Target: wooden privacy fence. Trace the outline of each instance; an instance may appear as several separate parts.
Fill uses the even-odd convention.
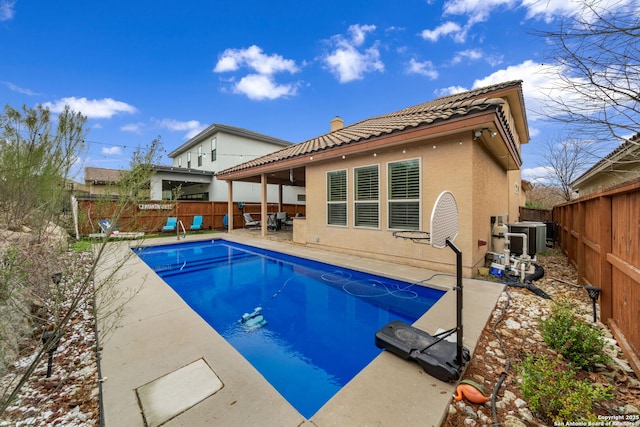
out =
[[[223,218],[227,213],[228,207],[227,202],[183,201],[143,201],[124,205],[116,200],[79,199],[78,204],[79,230],[82,235],[100,232],[98,220],[114,218],[119,208],[124,210],[118,217],[115,227],[121,231],[140,231],[151,234],[159,232],[166,223],[168,217],[177,217],[184,225],[187,231],[192,223],[194,216],[199,215],[203,217],[203,230],[224,230]],[[243,212],[259,215],[261,208],[260,203],[244,203],[243,209],[238,208],[238,203],[233,203],[234,228],[242,228],[244,224],[242,216]],[[266,208],[270,214],[280,211],[286,212],[291,216],[298,214],[305,215],[305,205],[289,204],[282,204],[281,208],[277,203],[269,203]]]
[[[635,180],[553,208],[553,218],[559,225],[559,244],[571,263],[576,265],[579,283],[598,287],[602,289],[599,301],[601,321],[607,322],[636,373],[640,376],[640,187],[640,180]]]
[[[519,221],[545,222],[543,223],[553,222],[552,215],[552,210],[544,209],[526,208],[528,207],[519,206]]]

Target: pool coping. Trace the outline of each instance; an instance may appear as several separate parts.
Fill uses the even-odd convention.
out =
[[[384,352],[377,357],[314,415],[308,420],[301,415],[229,344],[203,320],[143,262],[132,254],[131,247],[180,243],[203,240],[223,239],[411,282],[419,281],[437,272],[419,268],[352,256],[279,241],[225,233],[217,235],[189,235],[187,239],[178,241],[172,237],[133,242],[111,242],[96,274],[97,283],[109,275],[114,265],[124,262],[115,280],[102,291],[98,304],[99,312],[122,306],[117,328],[109,327],[112,318],[99,317],[104,418],[106,426],[145,426],[135,389],[202,358],[222,381],[222,389],[162,425],[171,426],[227,425],[232,426],[257,425],[265,426],[418,425],[439,425],[444,417],[456,385],[442,382],[426,374],[417,364]],[[477,341],[494,308],[503,287],[495,283],[465,279],[463,321],[465,346],[473,353]],[[437,276],[428,286],[447,290],[444,296],[424,315],[414,325],[430,333],[455,326],[455,276]]]

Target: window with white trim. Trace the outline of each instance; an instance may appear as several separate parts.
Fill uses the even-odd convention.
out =
[[[182,165],[182,157],[180,157],[182,156],[178,157],[178,167],[180,167],[181,169]]]
[[[354,226],[359,227],[379,228],[379,165],[371,165],[362,167],[354,168]]]
[[[346,169],[343,170],[333,171],[327,172],[327,224],[332,225],[347,226],[347,174]]]
[[[198,167],[202,167],[203,159],[203,148],[201,144],[199,147],[198,145],[198,160],[197,158]]]
[[[187,168],[191,168],[191,152],[188,152],[187,155]]]
[[[398,162],[388,163],[388,227],[391,229],[401,229],[418,230],[420,227],[420,164],[419,159],[409,159]]]
[[[217,156],[217,137],[213,137],[211,140],[211,160],[212,162],[216,160]]]

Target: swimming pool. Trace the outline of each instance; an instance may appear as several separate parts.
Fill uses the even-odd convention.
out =
[[[350,380],[381,352],[374,344],[374,333],[391,320],[400,320],[410,324],[419,318],[443,295],[442,291],[254,247],[223,240],[213,240],[133,249],[137,254],[196,312],[237,350],[305,417],[309,418]],[[261,312],[251,317],[256,307],[261,307]]]

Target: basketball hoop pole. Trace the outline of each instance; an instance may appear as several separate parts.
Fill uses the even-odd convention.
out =
[[[448,237],[446,240],[446,245],[450,247],[456,254],[456,301],[456,324],[457,352],[456,361],[461,368],[464,364],[463,353],[463,345],[462,341],[463,337],[462,312],[463,300],[462,263],[462,253]]]

